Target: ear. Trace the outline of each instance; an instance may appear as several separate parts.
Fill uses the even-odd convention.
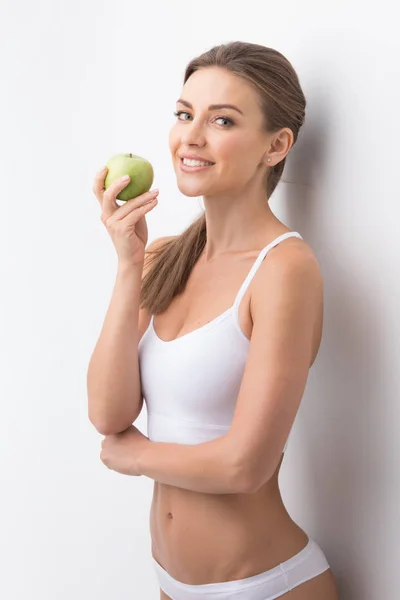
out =
[[[290,150],[293,144],[294,140],[293,131],[289,128],[284,128],[275,134],[275,135],[271,143],[270,148],[266,151],[265,156],[265,165],[272,167],[279,163],[286,157]],[[271,158],[270,162],[267,158]]]
[[[267,174],[270,168],[274,166],[274,160],[270,155],[270,151],[266,151],[263,156],[262,155],[259,165],[264,169],[265,167],[265,173]]]
[[[271,155],[271,148],[270,148],[266,150],[265,151],[260,160],[260,165],[267,166],[265,167],[270,167],[274,165],[273,159]]]

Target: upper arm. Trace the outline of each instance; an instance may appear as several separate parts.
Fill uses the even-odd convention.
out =
[[[248,355],[232,423],[227,436],[233,443],[229,446],[234,450],[238,477],[246,490],[255,490],[272,476],[277,466],[300,404],[306,384],[313,350],[313,336],[320,300],[322,281],[318,263],[311,250],[306,246],[288,246],[275,253],[261,265],[251,298],[251,307],[253,326]]]

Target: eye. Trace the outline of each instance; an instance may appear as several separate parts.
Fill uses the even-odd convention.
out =
[[[176,117],[178,117],[183,114],[189,115],[187,114],[190,114],[185,111],[177,111],[173,113]],[[178,119],[181,120],[183,119]]]
[[[224,125],[223,127],[229,127],[233,125],[234,124],[232,120],[228,118],[220,116],[221,117],[216,117],[215,120],[222,120],[227,122],[229,124],[226,126]],[[184,111],[177,111],[173,113],[176,117],[181,117],[179,116],[183,114],[191,116],[190,115],[188,112]],[[184,121],[188,119],[178,119]]]
[[[229,119],[225,117],[216,117],[217,118],[214,120],[219,120],[217,119],[223,120],[229,123],[228,127],[229,126],[233,125],[233,122]]]

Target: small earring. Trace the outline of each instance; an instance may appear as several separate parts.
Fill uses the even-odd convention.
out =
[[[268,158],[267,161],[270,162],[271,160],[271,158]]]

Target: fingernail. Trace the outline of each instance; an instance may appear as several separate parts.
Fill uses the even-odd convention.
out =
[[[126,175],[122,177],[122,181],[128,181],[130,178],[130,176],[128,175]]]
[[[151,190],[150,193],[151,195],[155,195],[159,193],[159,189],[153,189],[155,190]]]

